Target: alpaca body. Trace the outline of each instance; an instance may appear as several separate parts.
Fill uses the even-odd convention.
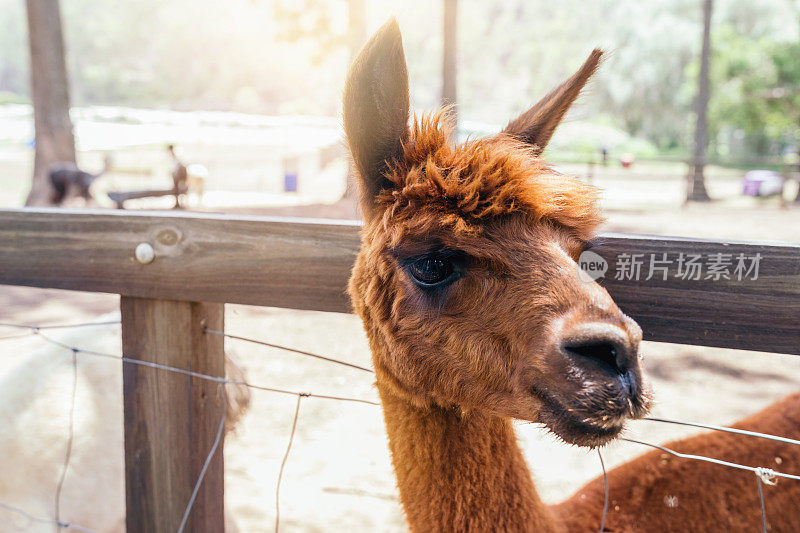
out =
[[[756,531],[761,529],[761,512],[755,474],[719,465],[676,457],[659,450],[653,450],[608,472],[610,499],[606,528],[614,532],[665,531]],[[706,456],[754,467],[764,467],[792,474],[800,474],[800,446],[728,433],[714,432],[666,443],[665,447],[682,453]],[[771,532],[800,532],[800,514],[794,511],[800,503],[800,481],[776,478],[775,486],[762,483],[767,520]],[[739,422],[730,427],[800,439],[800,393],[796,393]],[[588,483],[569,499],[553,508],[554,515],[570,531],[580,531],[583,524],[600,523],[604,497],[602,477]]]
[[[0,422],[3,432],[0,442],[0,502],[16,506],[37,517],[53,517],[56,486],[63,470],[68,435],[73,366],[70,350],[46,343],[0,378]],[[60,519],[104,533],[117,533],[125,530],[125,490],[122,379],[122,363],[107,358],[77,354],[77,382],[73,415],[74,440],[60,501]],[[66,344],[104,353],[119,352],[120,325],[101,328],[84,328],[52,334],[53,338]],[[227,390],[228,404],[226,429],[230,431],[246,412],[249,404],[249,388],[230,385]],[[0,530],[52,533],[54,526],[48,523],[32,523],[8,511],[0,510],[0,518],[15,526],[0,526]],[[229,380],[244,381],[244,374],[227,355],[224,367]],[[119,320],[119,312],[98,317],[97,322]],[[234,522],[226,514],[226,532],[236,531]]]

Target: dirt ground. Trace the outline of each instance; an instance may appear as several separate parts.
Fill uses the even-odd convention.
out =
[[[302,401],[294,443],[286,465],[280,496],[281,531],[404,531],[379,408],[367,405],[309,398]],[[645,342],[642,348],[656,395],[655,416],[725,425],[762,408],[777,399],[800,388],[800,357]],[[800,241],[800,208],[782,208],[775,202],[730,201],[679,207],[680,185],[653,180],[631,184],[627,180],[598,176],[598,182],[612,198],[630,189],[642,196],[626,208],[608,201],[606,231],[703,237],[789,241]],[[292,424],[296,397],[253,390],[251,409],[235,435],[225,442],[227,505],[243,532],[273,531],[276,480]],[[230,305],[225,309],[228,332],[295,347],[363,365],[371,365],[366,338],[356,316]],[[226,347],[245,368],[249,382],[301,391],[370,399],[377,397],[370,374],[268,348],[228,339]],[[518,424],[517,431],[538,487],[547,502],[558,502],[601,472],[596,454],[558,443],[533,424]],[[118,297],[37,289],[0,287],[0,321],[35,324],[81,322],[117,310]],[[29,361],[40,339],[28,338],[0,341],[0,378]],[[261,214],[351,218],[357,212],[352,201],[343,201],[325,206],[288,207],[257,210]],[[656,443],[695,433],[685,428],[642,421],[630,424],[629,436]],[[611,444],[603,454],[611,467],[645,451],[632,443]],[[118,350],[117,330],[111,327],[92,334],[104,337],[103,343]],[[717,190],[732,197],[737,182],[721,180]],[[3,462],[15,459],[0,456],[0,471]],[[0,327],[0,337],[11,332]],[[35,441],[35,433],[23,436]],[[5,438],[24,438],[5,434]]]

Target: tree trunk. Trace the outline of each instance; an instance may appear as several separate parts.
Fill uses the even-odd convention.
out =
[[[443,52],[442,75],[442,93],[441,102],[443,106],[453,106],[450,110],[451,117],[456,127],[454,134],[457,134],[458,118],[458,113],[456,108],[457,98],[457,0],[444,0],[443,5]]]
[[[687,201],[710,201],[705,185],[704,168],[706,163],[707,133],[707,111],[710,94],[709,64],[710,54],[710,31],[713,0],[704,0],[703,10],[704,18],[701,57],[701,65],[698,83],[698,92],[696,102],[696,121],[693,166],[690,184],[688,188]]]
[[[366,10],[366,0],[348,0],[348,38],[349,58],[351,63],[354,60],[360,49],[366,41],[367,37]],[[343,198],[355,198],[357,191],[355,180],[354,169],[352,162],[348,160],[348,167],[346,177],[346,187]]]
[[[47,174],[49,167],[57,161],[75,162],[74,136],[69,114],[69,91],[67,78],[60,12],[58,0],[26,0],[29,33],[30,55],[31,89],[34,114],[35,138],[36,143],[32,186],[26,201],[26,206],[52,205],[52,190]]]

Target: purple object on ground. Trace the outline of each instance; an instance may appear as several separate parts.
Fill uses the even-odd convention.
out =
[[[754,170],[746,173],[743,182],[743,194],[749,196],[768,196],[782,193],[783,189],[783,178],[779,173],[768,170]]]
[[[288,172],[284,174],[284,192],[298,192],[298,177],[297,173],[290,173]]]

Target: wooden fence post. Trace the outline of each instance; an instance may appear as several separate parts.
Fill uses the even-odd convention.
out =
[[[123,367],[126,494],[126,525],[129,532],[174,532],[178,529],[197,480],[214,441],[225,406],[220,384],[161,369],[127,363]],[[204,334],[203,327],[222,331],[224,326],[224,304],[121,297],[122,341],[124,356],[214,376],[224,377],[223,337],[216,335]],[[220,441],[191,510],[185,531],[223,532],[224,527],[223,445]]]

